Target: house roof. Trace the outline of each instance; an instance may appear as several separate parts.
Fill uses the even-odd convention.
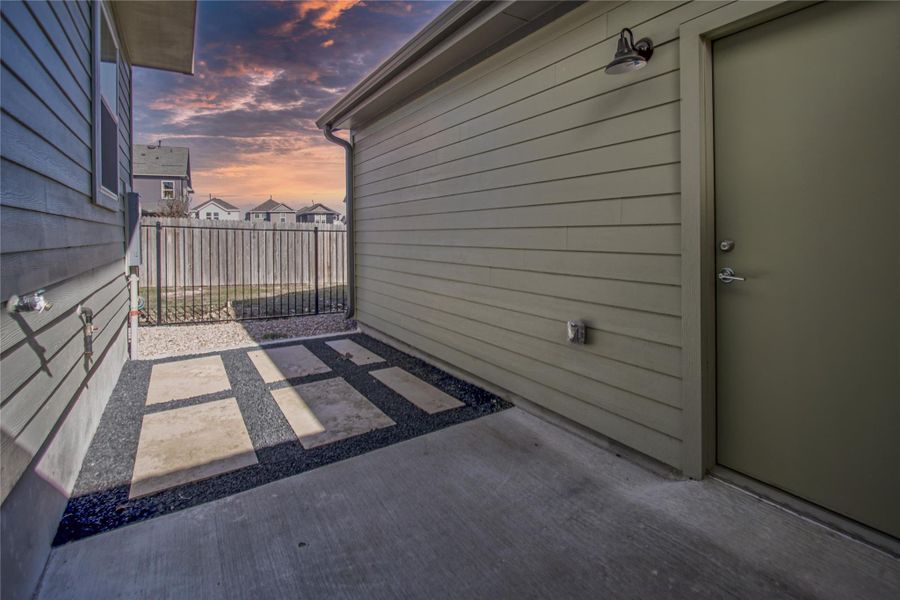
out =
[[[219,198],[214,197],[198,205],[191,210],[194,211],[198,211],[204,207],[209,204],[215,204],[220,207],[226,210],[231,211],[239,211],[239,208]]]
[[[298,215],[305,214],[340,214],[339,212],[328,207],[320,203],[315,203],[311,205],[301,208],[296,211]]]
[[[135,176],[165,176],[183,178],[190,178],[190,149],[185,147],[150,145],[142,145],[138,144],[133,146],[133,172]]]
[[[356,129],[414,97],[457,75],[468,67],[483,60],[581,4],[579,1],[541,0],[512,0],[493,2],[472,2],[468,0],[457,0],[422,29],[408,42],[361,81],[317,119],[316,124],[319,128]]]
[[[127,2],[110,2],[118,30],[127,55],[132,65],[188,74],[193,74],[197,16],[197,0],[131,0]]]
[[[264,202],[247,212],[294,212],[294,210],[285,204],[275,201],[270,198]]]

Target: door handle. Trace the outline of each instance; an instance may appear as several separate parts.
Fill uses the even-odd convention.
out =
[[[729,284],[735,281],[745,281],[745,278],[736,276],[735,272],[731,267],[726,267],[721,269],[717,275],[717,277],[720,281],[724,283]]]

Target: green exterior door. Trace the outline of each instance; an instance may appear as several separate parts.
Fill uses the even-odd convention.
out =
[[[720,464],[900,538],[900,64],[900,3],[822,3],[719,40],[714,45],[716,271],[729,268],[746,281],[717,282],[717,459]],[[719,246],[724,240],[734,241],[729,252]]]

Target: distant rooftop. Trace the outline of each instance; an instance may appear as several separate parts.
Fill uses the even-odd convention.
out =
[[[249,212],[273,212],[280,211],[284,212],[287,211],[293,212],[293,209],[285,204],[275,201],[270,197],[268,200],[250,210]]]
[[[186,147],[136,144],[133,148],[134,159],[133,164],[133,171],[135,176],[166,176],[184,178],[190,178],[190,150]]]
[[[314,203],[313,205],[307,206],[301,208],[296,211],[298,215],[303,214],[340,214],[339,212],[328,207],[320,203]]]
[[[227,210],[233,210],[235,211],[240,210],[239,207],[233,205],[217,197],[212,197],[214,198],[209,199],[194,207],[192,210],[196,211],[201,209],[208,204],[214,203],[223,208]]]

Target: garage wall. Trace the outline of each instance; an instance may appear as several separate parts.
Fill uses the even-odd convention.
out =
[[[355,134],[356,245],[359,321],[672,466],[681,467],[681,361],[678,28],[683,23],[728,3],[588,3]],[[625,26],[655,41],[655,54],[647,67],[633,74],[610,76],[601,70],[615,52],[618,33]],[[570,346],[565,339],[565,321],[580,318],[589,326],[587,346]]]

